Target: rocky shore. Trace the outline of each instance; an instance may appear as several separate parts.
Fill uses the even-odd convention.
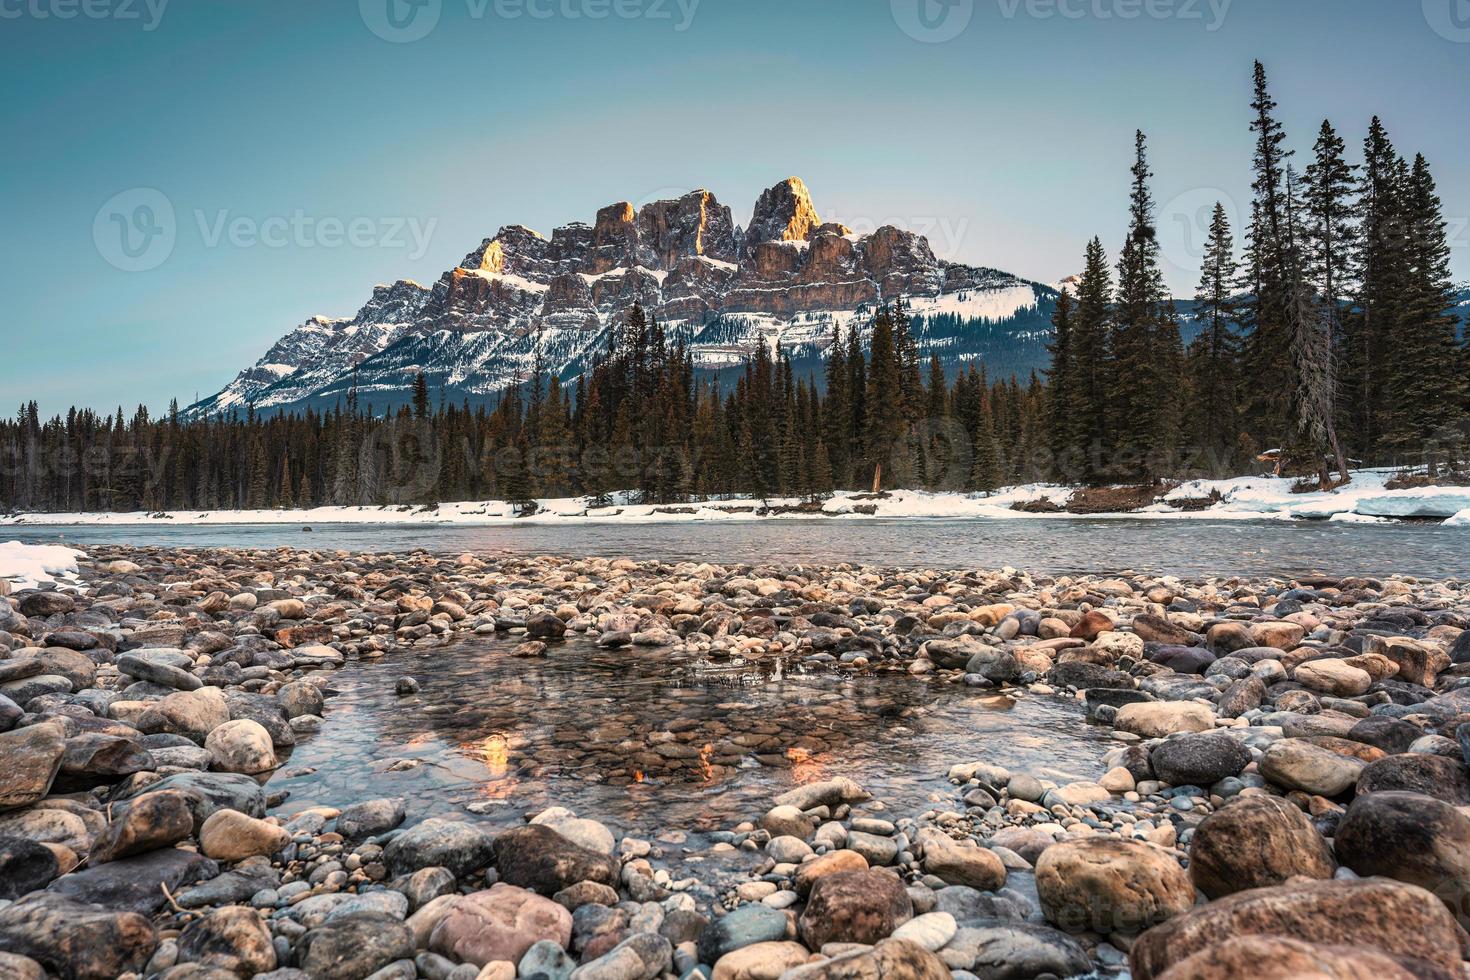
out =
[[[953,572],[406,554],[94,547],[74,583],[12,591],[0,579],[0,978],[343,978],[827,980],[1066,977],[1094,973],[1153,978],[1465,978],[1470,933],[1470,584],[1348,577],[1299,580],[1035,577],[1014,570]],[[696,837],[675,826],[641,840],[559,807],[535,809],[509,831],[465,818],[424,817],[422,800],[361,796],[330,806],[296,806],[268,782],[298,739],[314,738],[333,706],[333,671],[413,646],[429,665],[475,634],[509,634],[524,658],[556,657],[571,642],[665,650],[721,662],[786,660],[807,669],[892,675],[989,697],[1076,699],[1117,744],[1091,781],[1064,783],[995,765],[981,740],[947,772],[953,792],[922,812],[896,812],[849,777],[798,784],[740,823]],[[705,754],[677,724],[628,749],[677,766],[736,765],[760,743],[735,737]],[[412,697],[415,682],[387,674],[382,681]]]

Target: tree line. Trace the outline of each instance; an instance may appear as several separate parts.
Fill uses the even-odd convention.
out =
[[[903,302],[879,309],[864,327],[835,328],[820,376],[797,377],[779,345],[757,344],[732,386],[698,374],[683,331],[669,332],[637,305],[610,329],[605,348],[584,373],[566,383],[539,363],[491,407],[437,401],[420,373],[409,405],[380,415],[353,390],[332,410],[269,415],[254,409],[186,422],[175,403],[163,417],[77,409],[43,422],[33,401],[0,425],[0,511],[154,511],[358,505],[428,506],[443,501],[583,496],[605,504],[619,491],[656,504],[732,495],[820,497],[836,489],[916,488],[981,491],[1031,481],[1148,483],[1166,478],[1248,473],[1267,449],[1300,472],[1345,479],[1350,465],[1423,457],[1433,466],[1465,460],[1470,400],[1470,350],[1457,338],[1447,227],[1427,161],[1398,154],[1377,117],[1369,124],[1361,163],[1347,163],[1345,141],[1324,121],[1306,168],[1297,172],[1260,63],[1256,64],[1252,106],[1255,147],[1252,214],[1240,256],[1223,203],[1214,208],[1192,315],[1200,329],[1186,349],[1181,340],[1181,315],[1164,286],[1144,133],[1136,134],[1128,229],[1114,264],[1098,237],[1086,245],[1081,276],[1058,297],[1046,376],[989,378],[983,364],[923,360]]]
[[[1251,130],[1255,135],[1251,214],[1240,259],[1223,202],[1213,208],[1193,314],[1201,329],[1187,350],[1181,348],[1178,312],[1163,287],[1144,133],[1137,133],[1128,229],[1114,272],[1100,239],[1089,242],[1075,293],[1058,302],[1049,381],[1048,434],[1053,451],[1075,455],[1083,482],[1140,481],[1201,471],[1246,472],[1258,453],[1273,452],[1287,468],[1346,481],[1350,463],[1382,465],[1419,457],[1431,468],[1464,459],[1470,406],[1470,355],[1459,340],[1447,225],[1428,162],[1419,154],[1410,162],[1396,151],[1380,119],[1370,122],[1360,165],[1345,160],[1346,144],[1328,120],[1322,123],[1304,171],[1294,165],[1262,64],[1255,64]]]

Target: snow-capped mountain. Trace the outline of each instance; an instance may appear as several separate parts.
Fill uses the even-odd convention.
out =
[[[836,325],[866,327],[878,306],[904,299],[914,317],[922,355],[937,353],[951,366],[978,359],[1004,374],[1043,366],[1056,289],[994,270],[938,260],[925,237],[888,225],[864,236],[820,218],[804,183],[793,176],[762,193],[747,228],[736,226],[729,209],[704,190],[637,208],[625,201],[599,210],[593,224],[575,223],[555,229],[549,238],[515,224],[484,240],[430,288],[405,280],[376,287],[370,300],[350,319],[314,317],[285,336],[220,392],[187,410],[193,417],[254,407],[266,411],[332,406],[356,383],[361,401],[381,411],[406,401],[417,371],[452,400],[484,401],[529,374],[538,356],[547,369],[574,378],[606,344],[607,330],[636,303],[687,340],[699,369],[716,373],[738,367],[759,340],[779,340],[799,370],[816,368]]]

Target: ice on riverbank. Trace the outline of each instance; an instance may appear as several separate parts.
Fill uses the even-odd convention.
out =
[[[855,520],[928,518],[1029,520],[1042,519],[1273,519],[1379,523],[1401,519],[1455,519],[1455,526],[1470,526],[1470,488],[1447,486],[1389,490],[1390,471],[1358,471],[1350,484],[1332,491],[1293,492],[1293,478],[1262,477],[1190,481],[1173,488],[1146,507],[1126,512],[1077,514],[1065,510],[1077,489],[1053,484],[1030,484],[1002,489],[990,494],[912,491],[895,491],[878,495],[843,491],[815,505],[796,498],[736,498],[664,505],[635,503],[629,494],[614,495],[609,506],[590,507],[587,497],[540,499],[535,514],[522,515],[504,501],[444,503],[435,508],[407,506],[324,507],[287,510],[236,510],[175,512],[23,514],[0,517],[0,524],[111,525],[435,524],[492,525],[515,523],[640,523],[739,521],[823,517]]]
[[[83,552],[62,546],[25,544],[15,541],[0,543],[0,580],[7,582],[12,590],[32,589],[40,585],[74,580],[78,571],[77,560],[85,556]]]

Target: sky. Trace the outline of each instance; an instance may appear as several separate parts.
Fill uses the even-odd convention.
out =
[[[1433,166],[1450,223],[1455,278],[1470,279],[1470,130],[1463,111],[1470,69],[1470,0],[0,0],[0,122],[9,144],[0,156],[0,412],[34,398],[47,416],[74,405],[159,409],[215,392],[309,315],[352,316],[380,281],[433,281],[504,224],[525,224],[544,233],[619,200],[643,203],[706,187],[745,224],[760,190],[792,174],[804,178],[823,217],[866,231],[889,222],[927,234],[937,255],[1049,282],[1079,271],[1085,240],[1097,234],[1113,253],[1124,234],[1133,131],[1148,133],[1167,279],[1178,295],[1193,293],[1203,229],[1216,198],[1236,217],[1249,210],[1251,61],[1263,60],[1300,165],[1323,118],[1331,119],[1356,153],[1371,116],[1381,115],[1401,153],[1423,152]]]

